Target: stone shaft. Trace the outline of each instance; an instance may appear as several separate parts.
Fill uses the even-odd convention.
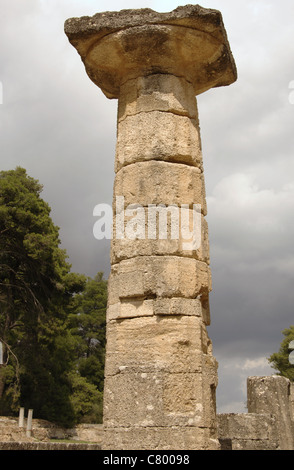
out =
[[[92,18],[70,19],[66,25],[67,35],[80,54],[90,78],[111,98],[118,98],[117,136],[113,201],[113,236],[111,246],[111,270],[108,286],[107,335],[104,400],[104,449],[141,449],[176,450],[218,449],[215,395],[217,383],[217,365],[206,328],[210,323],[209,300],[211,281],[209,262],[209,248],[202,155],[196,95],[214,86],[228,85],[236,79],[235,68],[219,12],[192,5],[178,8],[169,14],[160,14],[148,9],[126,11],[96,15]]]
[[[105,449],[116,445],[125,449],[150,449],[150,435],[157,449],[217,449],[215,395],[217,380],[217,365],[212,353],[211,343],[207,335],[206,326],[210,321],[208,297],[211,288],[207,226],[204,216],[206,212],[203,170],[197,107],[191,84],[184,79],[167,74],[155,74],[127,81],[121,88],[118,107],[118,129],[115,166],[116,172],[114,187],[114,235],[111,248],[112,267],[110,276],[107,318],[107,345],[104,399],[104,425],[106,430]],[[160,239],[158,235],[160,219],[156,218],[157,237],[149,240],[147,210],[150,205],[180,208],[183,203],[189,213],[194,203],[200,206],[200,231],[199,248],[185,248],[183,237]],[[124,214],[131,203],[135,208],[129,219],[125,214],[124,227],[135,217],[138,224],[138,204],[143,216],[144,238],[116,238],[115,226],[117,214],[116,198],[124,196]]]

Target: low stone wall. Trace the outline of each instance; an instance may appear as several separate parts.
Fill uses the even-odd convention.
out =
[[[18,427],[18,420],[13,418],[4,417],[0,417],[0,441],[16,442],[19,441],[26,442],[30,442],[32,438],[28,438],[26,435],[26,431]],[[1,450],[1,445],[0,448]]]
[[[218,434],[222,450],[294,450],[294,385],[287,378],[275,375],[267,377],[249,377],[247,380],[247,389],[248,413],[233,414],[235,413],[221,414],[217,415],[218,423]]]
[[[0,442],[0,450],[7,450],[11,451],[24,450],[28,451],[45,450],[77,450],[81,451],[88,450],[101,450],[101,446],[99,444],[89,443],[79,443],[45,442],[40,442],[34,441],[36,442],[12,441]]]
[[[101,443],[102,439],[103,429],[103,425],[95,424],[80,424],[71,429],[62,428],[55,425],[47,421],[43,420],[33,420],[32,434],[34,438],[42,441],[50,439],[73,439],[83,441],[93,442],[97,443]]]
[[[229,413],[217,415],[218,436],[222,450],[294,450],[294,384],[284,377],[275,376],[267,377],[249,377],[247,381],[248,413]],[[26,437],[26,419],[23,428],[18,428],[18,418],[0,417],[0,450],[101,450],[103,435],[103,426],[94,424],[81,424],[71,429],[64,429],[44,420],[33,419],[31,437]],[[67,440],[74,440],[78,442],[51,442],[52,439]]]
[[[230,414],[221,414],[217,415],[218,425],[218,432],[221,450],[278,450],[278,440],[276,435],[273,431],[275,428],[275,417],[267,414],[246,413],[240,414],[228,413]]]
[[[11,442],[34,443],[37,441],[45,443],[52,439],[85,441],[89,443],[93,443],[101,445],[103,430],[103,425],[85,424],[81,424],[71,429],[66,429],[44,420],[37,419],[33,419],[31,437],[26,436],[26,419],[23,428],[19,428],[18,423],[18,419],[7,417],[0,417],[0,449],[2,449],[2,444],[5,442]]]

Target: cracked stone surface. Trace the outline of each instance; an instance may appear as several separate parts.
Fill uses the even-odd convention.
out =
[[[110,98],[118,98],[121,84],[128,79],[156,73],[166,73],[181,77],[185,70],[185,78],[193,84],[195,94],[201,93],[212,87],[228,85],[234,82],[237,77],[236,67],[230,48],[220,11],[202,8],[198,5],[186,5],[168,13],[159,13],[150,9],[132,10],[98,13],[92,17],[72,18],[65,22],[65,32],[71,43],[77,50],[81,56],[89,76],[102,90]]]

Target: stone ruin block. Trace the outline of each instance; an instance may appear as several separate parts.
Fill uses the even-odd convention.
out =
[[[205,187],[203,174],[199,168],[182,164],[175,164],[168,162],[151,160],[146,162],[140,162],[123,167],[115,176],[113,207],[114,214],[117,214],[117,203],[116,196],[124,196],[124,209],[131,204],[138,204],[146,208],[151,204],[157,205],[162,204],[167,206],[174,205],[178,206],[185,205],[192,209],[194,204],[201,206],[201,211],[205,216],[207,213],[205,194]]]
[[[123,227],[124,238],[118,238],[115,224],[113,231],[113,237],[111,241],[111,262],[113,265],[119,263],[120,261],[141,256],[175,256],[192,258],[209,263],[210,259],[209,250],[208,228],[206,219],[197,211],[183,208],[179,210],[176,206],[169,209],[164,208],[158,213],[157,209],[150,215],[149,208],[135,207],[125,214],[122,223]],[[150,233],[154,238],[149,238]]]
[[[181,116],[186,116],[192,119],[196,119],[198,124],[198,112],[194,89],[192,84],[186,81],[184,77],[177,77],[167,74],[154,74],[127,81],[121,85],[118,110],[118,120],[119,122],[129,116],[133,116],[143,112],[148,113],[154,111],[169,112]]]
[[[211,275],[210,270],[206,263],[190,258],[174,256],[139,256],[137,257],[124,260],[117,264],[112,265],[108,290],[109,294],[108,299],[109,305],[115,304],[123,299],[166,297],[178,297],[195,298],[200,295],[208,295],[211,289]]]
[[[294,450],[294,427],[291,413],[290,390],[290,380],[285,377],[273,375],[274,376],[262,377],[249,377],[247,381],[247,389],[248,411],[250,413],[267,413],[275,416],[276,420],[274,429],[275,437],[279,444],[279,448],[282,450]]]
[[[106,375],[118,373],[121,369],[132,368],[136,366],[141,367],[147,367],[149,362],[154,368],[156,364],[168,372],[198,372],[207,368],[211,370],[216,367],[216,362],[212,355],[211,344],[204,323],[200,317],[192,316],[156,316],[138,317],[108,322],[108,329],[111,334],[112,342],[108,348],[109,362],[106,357]],[[204,359],[210,360],[210,366]]]
[[[158,111],[153,111],[148,113],[140,113],[136,115],[127,117],[122,121],[118,123],[118,133],[116,151],[116,163],[115,170],[118,171],[123,167],[132,163],[156,160],[180,163],[185,163],[202,169],[202,154],[200,140],[200,131],[196,121],[186,117]],[[172,139],[171,136],[177,136]]]

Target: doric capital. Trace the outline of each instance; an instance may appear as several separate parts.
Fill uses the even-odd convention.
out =
[[[236,67],[230,48],[220,12],[216,10],[202,8],[198,5],[188,5],[184,7],[180,7],[169,13],[158,13],[150,9],[133,10],[99,13],[91,17],[73,18],[66,21],[65,26],[65,32],[71,43],[78,51],[85,65],[86,71],[93,82],[100,87],[108,98],[119,98],[120,88],[127,80],[156,73],[169,74],[184,78],[192,84],[196,95],[214,87],[229,85],[235,81],[237,77]]]

